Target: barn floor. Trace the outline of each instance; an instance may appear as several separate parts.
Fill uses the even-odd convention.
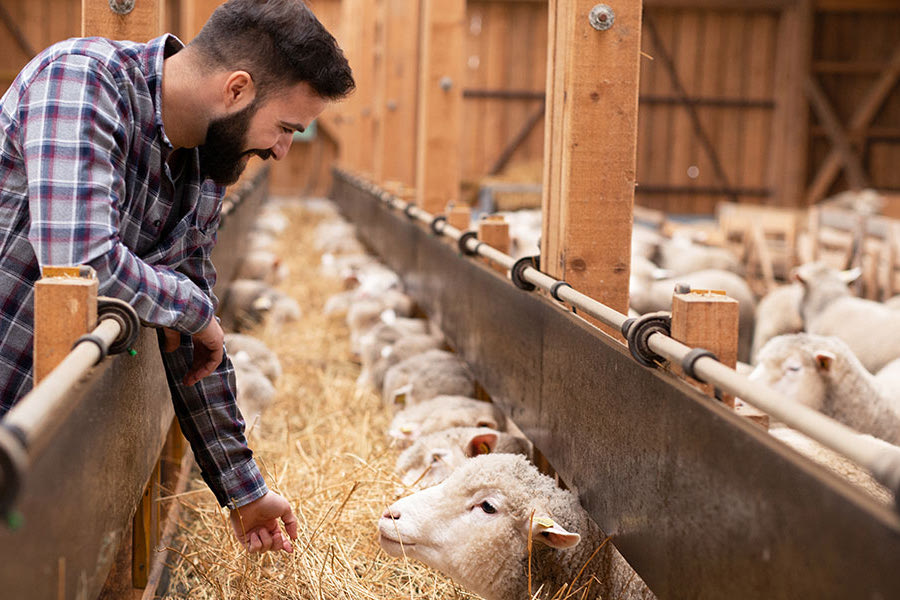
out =
[[[262,326],[249,333],[263,339],[279,356],[285,373],[277,383],[278,396],[261,421],[250,426],[250,444],[270,486],[290,501],[301,524],[295,552],[249,556],[233,538],[227,518],[197,474],[186,493],[172,500],[182,504],[179,528],[170,552],[170,579],[165,599],[379,599],[398,598],[421,599],[472,598],[439,574],[417,563],[393,559],[380,551],[374,527],[385,506],[394,500],[398,482],[391,471],[398,451],[390,447],[385,434],[391,416],[373,391],[357,392],[354,385],[360,369],[349,352],[349,332],[343,320],[330,319],[320,313],[327,298],[342,289],[338,281],[319,277],[320,255],[313,250],[312,231],[322,217],[309,213],[299,199],[290,201],[285,211],[292,224],[275,249],[290,267],[290,276],[277,287],[297,299],[306,312],[300,321],[278,330]]]

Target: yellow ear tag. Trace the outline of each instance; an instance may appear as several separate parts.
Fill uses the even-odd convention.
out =
[[[394,404],[402,406],[405,406],[406,402],[406,393],[399,393],[394,396]]]
[[[551,519],[547,517],[538,517],[534,519],[534,523],[541,526],[545,528],[550,528],[555,526],[555,522]]]
[[[414,428],[410,425],[402,425],[400,428],[401,433],[408,434],[412,433]]]
[[[490,454],[491,450],[490,446],[485,442],[481,442],[478,446],[477,450],[477,454],[481,455],[486,454]]]

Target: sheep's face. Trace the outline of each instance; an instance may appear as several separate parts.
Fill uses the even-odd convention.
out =
[[[757,366],[751,374],[750,379],[767,385],[787,399],[802,403],[816,410],[822,410],[826,393],[827,381],[825,376],[826,370],[821,362],[824,358],[810,353],[807,349],[799,347],[787,349],[777,352],[767,352],[768,344],[760,353]]]

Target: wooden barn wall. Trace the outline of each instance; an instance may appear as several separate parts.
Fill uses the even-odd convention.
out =
[[[815,14],[814,27],[815,35],[812,53],[812,72],[827,96],[841,123],[846,127],[893,54],[900,50],[900,2],[894,2],[892,8],[887,2],[882,10],[858,11],[843,10],[838,7],[824,7]],[[871,187],[900,193],[900,113],[900,85],[895,83],[891,93],[870,124],[866,135],[850,139],[852,143],[863,144],[861,160]],[[810,129],[810,179],[814,176],[832,147],[825,129],[815,121]],[[841,174],[828,191],[832,194],[848,188],[846,178]]]

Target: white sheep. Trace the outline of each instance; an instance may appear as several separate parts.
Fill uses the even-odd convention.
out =
[[[444,349],[445,345],[443,336],[432,334],[409,334],[401,337],[389,346],[382,347],[375,361],[370,365],[364,364],[358,382],[359,387],[371,385],[378,390],[382,389],[386,372],[394,365],[416,355],[422,354],[430,350]],[[363,353],[367,352],[364,345]]]
[[[313,197],[311,198],[302,198],[301,205],[306,212],[317,217],[324,217],[330,219],[339,218],[340,214],[339,208],[335,202],[328,198]]]
[[[274,285],[284,281],[288,275],[289,271],[287,265],[283,263],[280,256],[272,252],[265,250],[252,250],[245,255],[240,264],[237,276],[238,279],[252,279],[262,281]]]
[[[900,444],[900,365],[889,365],[876,376],[868,372],[846,344],[838,338],[799,333],[774,337],[760,351],[757,365],[749,379],[764,382],[788,400],[799,402],[851,427],[894,444]]]
[[[407,447],[421,437],[434,432],[455,427],[485,427],[500,431],[506,431],[506,417],[495,404],[463,396],[449,396],[443,395],[403,409],[394,416],[388,433],[402,449]]]
[[[348,314],[347,319],[350,330],[350,339],[351,351],[360,356],[367,352],[367,359],[363,364],[372,364],[377,355],[372,355],[381,351],[381,341],[391,339],[395,340],[401,335],[424,334],[428,332],[429,326],[427,320],[397,316],[397,312],[392,308],[387,306],[380,300],[364,300],[353,304]],[[380,325],[388,325],[387,329]]]
[[[641,314],[664,310],[671,310],[673,292],[677,283],[685,283],[696,289],[724,290],[728,296],[739,302],[739,330],[738,359],[749,363],[754,325],[755,298],[747,282],[741,277],[729,271],[710,269],[655,281],[644,276],[643,282],[637,278],[642,274],[637,272],[631,281],[630,298],[630,306]]]
[[[900,311],[893,310],[881,303],[852,296],[847,284],[859,277],[860,272],[857,268],[850,271],[838,271],[821,262],[804,264],[794,270],[794,277],[804,285],[804,294],[799,308],[807,332],[824,336],[834,336],[842,339],[870,372],[875,373],[891,361],[900,357]]]
[[[473,396],[475,391],[474,376],[466,363],[454,354],[443,350],[431,350],[424,353],[413,356],[389,368],[385,374],[383,389],[383,397],[386,403],[396,408],[412,405],[442,395],[450,395]]]
[[[678,276],[705,270],[714,269],[729,271],[738,274],[743,274],[743,268],[737,257],[727,249],[696,244],[686,237],[676,235],[672,239],[664,241],[659,248],[659,266],[672,272],[674,276]]]
[[[242,350],[230,356],[235,370],[236,388],[236,402],[245,421],[248,425],[264,412],[274,399],[277,390],[269,379],[255,364],[249,355]]]
[[[531,458],[532,454],[531,445],[526,438],[482,427],[454,427],[433,432],[419,438],[409,447],[404,450],[397,459],[395,471],[406,488],[423,489],[437,484],[444,480],[455,470],[464,464],[468,459],[479,455],[495,453],[510,454],[518,454]]]
[[[489,600],[520,600],[528,597],[529,588],[542,599],[549,598],[564,586],[577,591],[590,582],[590,598],[649,599],[655,597],[610,543],[570,491],[558,488],[553,479],[541,474],[523,455],[489,454],[469,459],[442,483],[400,499],[389,507],[378,522],[379,542],[387,554],[396,557],[405,556],[418,560],[448,576],[468,591]],[[572,597],[584,598],[581,590]],[[591,559],[592,553],[602,546],[601,550]],[[534,542],[529,552],[529,539]]]
[[[803,287],[798,283],[781,286],[774,289],[761,299],[756,308],[755,325],[752,340],[751,362],[755,362],[760,349],[771,339],[779,335],[799,332],[803,331],[803,319],[800,313],[800,304],[803,293]]]
[[[365,249],[361,242],[356,238],[356,229],[351,223],[338,219],[321,222],[316,228],[314,234],[314,248],[322,253],[341,254],[360,254],[365,253]]]
[[[292,298],[261,281],[244,279],[238,279],[231,282],[224,295],[219,310],[223,329],[237,331],[261,323],[265,318],[268,325],[278,327],[288,322],[298,320],[302,314],[299,304]]]
[[[226,333],[225,338],[225,346],[230,355],[242,352],[246,353],[252,363],[273,383],[282,375],[282,367],[277,356],[262,340],[246,334],[234,333]]]
[[[900,310],[900,295],[896,295],[889,299],[884,302],[884,305],[893,310]]]

